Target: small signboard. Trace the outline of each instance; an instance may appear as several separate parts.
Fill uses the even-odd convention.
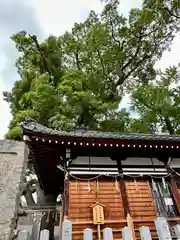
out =
[[[104,224],[104,207],[106,207],[98,202],[96,202],[96,203],[91,206],[91,207],[93,210],[93,222],[95,225]]]

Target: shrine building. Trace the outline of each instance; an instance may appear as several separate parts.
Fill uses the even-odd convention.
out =
[[[56,204],[57,195],[62,194],[62,211],[60,223],[60,227],[64,219],[68,219],[72,221],[73,240],[82,240],[84,228],[93,228],[94,239],[98,239],[98,231],[93,214],[93,206],[100,205],[98,208],[103,215],[98,218],[102,219],[101,228],[110,227],[113,229],[113,233],[114,239],[121,239],[121,229],[127,225],[128,218],[132,218],[135,235],[138,239],[138,232],[135,230],[144,225],[149,226],[156,240],[156,233],[154,232],[154,219],[158,216],[162,216],[168,219],[170,226],[180,221],[180,135],[164,135],[133,133],[117,133],[89,131],[81,129],[72,131],[59,131],[50,129],[39,124],[33,120],[28,120],[21,124],[23,130],[24,140],[29,149],[29,161],[32,161],[36,173],[45,197],[45,204]]]

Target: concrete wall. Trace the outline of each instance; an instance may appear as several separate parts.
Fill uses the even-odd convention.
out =
[[[21,193],[23,186],[23,180],[24,172],[26,164],[24,160],[25,150],[25,144],[22,142],[18,142],[7,140],[0,140],[0,240],[11,240],[12,238],[14,226],[15,226],[17,217],[16,212],[17,206],[19,206]]]

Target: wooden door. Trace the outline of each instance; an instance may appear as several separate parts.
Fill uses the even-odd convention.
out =
[[[133,219],[136,218],[142,218],[140,217],[147,218],[155,218],[156,216],[156,210],[150,187],[149,182],[150,181],[142,180],[129,180],[125,183],[127,195],[129,206],[130,213]]]

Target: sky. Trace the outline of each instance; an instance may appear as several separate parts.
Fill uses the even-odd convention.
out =
[[[0,0],[0,27],[1,31],[0,42],[0,108],[1,112],[0,123],[0,139],[4,137],[5,133],[7,133],[7,128],[11,118],[9,107],[7,103],[3,101],[2,92],[11,89],[14,81],[18,79],[18,77],[15,66],[15,62],[18,54],[14,45],[10,38],[11,35],[22,30],[25,30],[29,33],[37,35],[38,39],[42,40],[51,34],[55,35],[59,35],[72,28],[75,22],[81,22],[87,17],[90,10],[94,10],[97,12],[101,12],[103,5],[100,0],[45,0],[47,1],[39,0]],[[157,63],[157,67],[163,69],[169,66],[180,62],[180,49],[178,45],[180,41],[180,36],[178,36],[173,43],[172,48],[170,52],[165,52],[161,61]],[[140,0],[121,0],[120,11],[127,16],[130,8],[140,6],[141,2]],[[121,103],[121,106],[127,106],[129,98],[125,97]]]

